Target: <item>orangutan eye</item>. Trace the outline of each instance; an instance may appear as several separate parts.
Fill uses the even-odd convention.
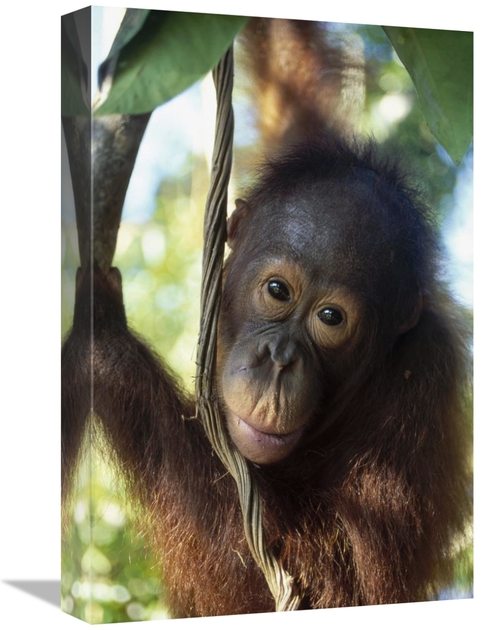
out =
[[[290,301],[291,297],[288,287],[283,283],[279,281],[275,280],[271,280],[268,284],[268,291],[271,296],[275,299],[283,302]]]
[[[322,309],[318,314],[319,319],[325,324],[329,326],[338,326],[344,321],[344,317],[341,311],[331,307]]]

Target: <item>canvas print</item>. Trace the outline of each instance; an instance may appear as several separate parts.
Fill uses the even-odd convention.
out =
[[[62,610],[91,624],[371,605],[472,597],[472,434],[470,228],[472,165],[472,33],[268,18],[92,7],[62,17],[62,323]]]

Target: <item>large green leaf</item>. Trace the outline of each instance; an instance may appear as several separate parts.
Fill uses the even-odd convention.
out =
[[[230,46],[235,36],[249,18],[243,17],[159,11],[145,11],[135,10],[131,20],[126,17],[113,45],[111,54],[100,69],[100,80],[105,88],[105,100],[99,104],[96,110],[97,115],[114,113],[137,114],[149,112],[159,105],[169,100],[186,89],[209,72]]]
[[[383,27],[402,62],[408,71],[415,85],[426,121],[431,131],[456,164],[460,163],[472,142],[473,130],[473,33],[466,32],[389,27]]]

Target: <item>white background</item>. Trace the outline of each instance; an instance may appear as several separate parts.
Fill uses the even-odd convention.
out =
[[[86,6],[75,1],[9,3],[2,6],[1,45],[0,224],[0,382],[1,392],[0,437],[0,625],[5,628],[73,628],[83,623],[59,612],[57,601],[60,551],[59,504],[59,391],[60,324],[59,313],[60,229],[60,15]],[[500,561],[498,531],[498,517],[500,444],[499,437],[500,412],[496,396],[499,389],[499,258],[498,145],[499,135],[498,42],[500,33],[491,3],[484,0],[468,3],[421,0],[417,2],[390,1],[324,2],[308,0],[303,7],[293,2],[286,4],[286,17],[469,30],[475,30],[475,321],[475,471],[475,551],[476,563],[474,600],[238,617],[238,627],[256,623],[271,627],[305,622],[321,627],[357,629],[365,626],[391,628],[487,628],[496,626]],[[246,2],[174,0],[166,2],[136,0],[128,5],[136,7],[285,17],[283,3],[275,0]],[[194,627],[233,627],[234,618],[149,622],[154,628],[171,624]],[[48,597],[39,597],[9,583],[19,581],[46,582]],[[107,2],[107,6],[122,6],[120,2]]]

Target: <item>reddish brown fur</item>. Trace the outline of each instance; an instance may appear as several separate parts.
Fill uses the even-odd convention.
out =
[[[254,100],[258,100],[258,125],[266,154],[274,150],[281,150],[284,144],[299,141],[305,137],[325,127],[346,133],[352,132],[364,95],[364,62],[339,38],[329,38],[321,23],[280,19],[258,19],[253,19],[239,37],[236,51],[241,53],[237,58],[237,69],[241,65],[252,79],[248,89]]]
[[[461,530],[467,505],[461,423],[462,376],[461,343],[446,315],[429,306],[418,327],[403,342],[406,351],[379,375],[370,392],[347,410],[342,421],[321,438],[322,447],[305,454],[301,468],[282,467],[271,471],[256,470],[266,505],[266,534],[270,545],[277,551],[288,571],[297,578],[305,608],[412,601],[429,598],[451,577],[452,568],[448,554],[454,533]],[[127,330],[117,284],[96,273],[95,282],[95,335],[94,374],[95,410],[103,420],[105,433],[120,456],[121,467],[151,516],[154,544],[168,590],[167,602],[175,616],[230,614],[273,610],[274,605],[262,576],[250,555],[245,540],[235,485],[214,456],[198,421],[188,420],[193,408],[180,400],[174,386],[156,357]],[[74,417],[70,408],[73,386],[80,382],[81,372],[66,364],[62,419],[68,422]],[[90,338],[76,319],[74,329],[65,346],[65,357],[76,347],[83,349]],[[80,291],[75,312],[87,313],[85,291]],[[69,456],[65,448],[63,460],[67,463]],[[410,365],[413,374],[404,376]]]
[[[265,503],[265,539],[295,580],[305,608],[415,601],[433,597],[452,577],[451,549],[456,535],[462,533],[470,511],[467,436],[464,402],[469,383],[467,337],[458,310],[435,280],[434,250],[431,242],[417,274],[425,289],[422,312],[418,324],[386,345],[375,338],[366,349],[373,361],[356,374],[335,421],[288,459],[272,467],[251,466]],[[218,615],[274,610],[274,602],[246,544],[235,484],[212,451],[199,420],[192,420],[194,408],[153,352],[127,328],[119,274],[115,269],[108,274],[93,270],[93,391],[95,412],[133,492],[150,516],[153,544],[165,578],[167,604],[174,616]],[[67,492],[90,402],[90,273],[79,276],[73,329],[63,348],[63,489]],[[416,306],[405,305],[410,314]]]

